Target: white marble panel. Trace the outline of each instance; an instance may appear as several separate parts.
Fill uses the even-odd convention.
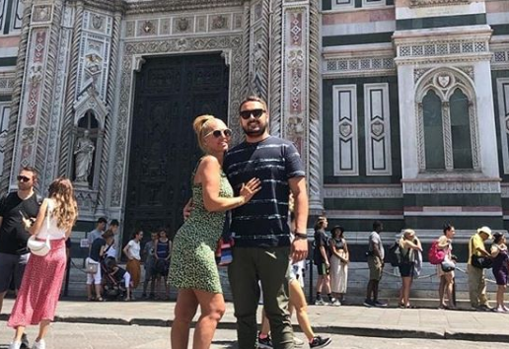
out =
[[[379,83],[375,84],[364,84],[364,102],[366,151],[366,174],[369,176],[384,176],[392,174],[391,151],[390,111],[389,100],[389,87],[388,83]]]
[[[509,107],[509,78],[498,78],[497,81],[498,105],[499,111],[500,133],[502,148],[503,165],[504,169],[504,174],[509,174]]]
[[[375,33],[392,32],[396,30],[396,21],[378,21],[376,22],[354,23],[327,25],[322,26],[322,35],[325,36],[350,35],[360,34]]]
[[[4,159],[4,152],[6,143],[8,124],[9,124],[10,108],[10,101],[5,102],[0,102],[0,175],[3,171]]]
[[[509,24],[509,10],[508,8],[508,12],[496,13],[487,13],[487,23],[490,25]]]
[[[481,14],[486,13],[486,7],[484,1],[477,2],[472,2],[468,4],[462,4],[443,6],[417,7],[396,7],[396,20],[408,19],[432,17],[442,17],[473,14]]]
[[[358,167],[358,137],[356,85],[338,85],[333,87],[333,130],[334,170],[334,175],[339,176],[353,176],[359,174]]]

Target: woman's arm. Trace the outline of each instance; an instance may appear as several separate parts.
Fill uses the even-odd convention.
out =
[[[205,209],[210,212],[220,212],[229,210],[241,206],[250,200],[256,192],[260,190],[261,181],[255,177],[242,186],[239,196],[232,198],[224,198],[219,196],[221,175],[221,167],[217,159],[212,156],[205,156],[201,162],[197,170],[197,177],[200,179],[203,191],[203,198]]]
[[[30,234],[31,235],[38,233],[44,222],[48,205],[48,200],[47,198],[43,200],[43,201],[40,208],[36,218],[35,222],[30,221],[30,219],[23,218],[23,222],[25,226],[25,227]]]
[[[404,242],[404,246],[406,246],[411,249],[416,250],[418,250],[422,252],[422,248],[420,247],[420,243],[415,243],[409,240],[405,240]]]
[[[347,239],[343,239],[344,247],[345,255],[345,259],[347,263],[349,260],[349,253],[348,246],[346,240]]]
[[[127,243],[123,250],[124,254],[128,257],[129,260],[132,260],[133,259],[131,255],[129,250],[130,248],[130,242],[132,241],[129,241],[128,245]]]
[[[100,258],[101,257],[104,255],[106,249],[106,245],[102,245],[99,254]]]
[[[500,252],[500,250],[497,245],[492,245],[491,248],[491,257],[495,258]]]

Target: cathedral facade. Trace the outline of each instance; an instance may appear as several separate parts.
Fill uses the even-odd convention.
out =
[[[439,231],[444,222],[452,222],[460,230],[470,231],[482,224],[505,230],[509,225],[509,1],[502,0],[77,0],[0,0],[0,161],[2,165],[1,190],[15,190],[17,172],[21,166],[34,166],[39,172],[39,189],[42,193],[54,177],[61,175],[73,178],[80,207],[80,225],[84,230],[101,215],[121,220],[125,239],[136,228],[151,230],[164,226],[175,232],[181,222],[181,209],[189,197],[190,176],[199,153],[191,125],[194,116],[209,112],[228,122],[238,143],[242,138],[237,112],[243,97],[254,94],[268,100],[271,134],[292,140],[300,151],[307,170],[311,217],[325,213],[332,222],[364,237],[374,220],[382,220],[387,231],[397,233],[408,226],[424,233]]]

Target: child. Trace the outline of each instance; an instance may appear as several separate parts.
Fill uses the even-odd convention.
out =
[[[124,281],[124,285],[126,290],[126,294],[125,301],[130,301],[131,299],[131,275],[124,269],[120,267],[115,263],[117,262],[113,262],[111,265],[111,270],[110,275],[120,282],[120,281]]]

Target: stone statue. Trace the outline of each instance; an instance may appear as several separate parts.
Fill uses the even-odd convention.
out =
[[[75,162],[75,183],[84,183],[88,184],[88,178],[90,174],[93,160],[93,156],[95,149],[93,142],[89,137],[89,131],[85,130],[82,137],[78,138],[74,148]]]

